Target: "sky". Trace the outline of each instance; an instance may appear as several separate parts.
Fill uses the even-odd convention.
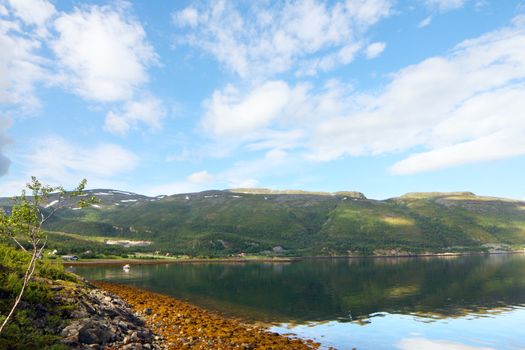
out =
[[[489,0],[205,1],[132,1],[0,0],[0,196],[17,194],[32,175],[49,184],[71,187],[86,177],[90,188],[112,188],[150,195],[245,187],[326,191],[358,190],[371,198],[384,199],[416,191],[472,191],[477,194],[525,199],[525,1]]]

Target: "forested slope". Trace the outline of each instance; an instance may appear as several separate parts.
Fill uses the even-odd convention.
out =
[[[149,197],[113,190],[91,190],[102,202],[88,209],[70,207],[59,210],[47,227],[48,230],[80,234],[84,236],[111,237],[152,240],[148,249],[178,254],[201,255],[257,254],[282,255],[325,255],[410,253],[498,249],[508,246],[517,247],[525,244],[525,202],[500,198],[480,197],[468,192],[450,193],[414,193],[382,201],[368,199],[359,192],[319,193],[300,191],[283,191],[238,189],[223,191],[210,191],[169,196]],[[8,208],[7,200],[2,200],[1,204]]]

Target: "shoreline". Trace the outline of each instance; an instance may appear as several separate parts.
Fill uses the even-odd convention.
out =
[[[71,261],[64,261],[56,262],[65,265],[72,265],[76,266],[87,265],[118,265],[122,264],[145,265],[168,264],[187,263],[237,263],[260,262],[279,262],[283,263],[288,262],[297,261],[303,258],[277,258],[273,259],[271,258],[251,259],[233,258],[199,259],[200,258],[192,259],[134,259],[124,258],[118,259],[95,259]]]
[[[208,310],[170,296],[130,286],[98,281],[88,282],[99,289],[113,294],[125,301],[144,322],[148,328],[162,340],[162,349],[246,349],[295,349],[299,350],[318,349],[321,345],[311,340],[306,340],[269,331],[266,327],[254,324],[248,324],[236,319],[223,316],[216,312]]]
[[[199,258],[191,259],[131,259],[127,258],[105,259],[91,259],[72,261],[58,261],[55,263],[60,263],[64,265],[73,266],[102,265],[120,265],[124,264],[137,265],[179,264],[180,263],[249,263],[253,262],[258,263],[264,262],[269,263],[288,263],[300,261],[315,260],[326,260],[335,259],[339,260],[348,259],[365,259],[406,258],[447,257],[499,255],[525,254],[525,251],[520,251],[483,252],[457,252],[433,253],[411,254],[389,255],[337,256],[315,256],[293,257],[259,258],[219,258],[205,259]]]

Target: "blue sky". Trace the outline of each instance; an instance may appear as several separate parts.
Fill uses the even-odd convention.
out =
[[[96,1],[0,0],[0,196],[16,194],[32,174],[51,184],[73,185],[85,176],[91,187],[115,188],[153,195],[239,187],[260,187],[330,191],[358,190],[373,198],[383,199],[412,191],[448,191],[467,190],[486,195],[525,199],[525,1],[441,0],[255,1]]]

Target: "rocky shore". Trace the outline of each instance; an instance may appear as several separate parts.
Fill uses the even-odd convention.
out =
[[[307,349],[317,349],[321,345],[310,340],[302,340],[270,332],[263,327],[248,325],[233,319],[225,318],[220,315],[168,296],[131,287],[103,282],[94,282],[95,287],[114,294],[104,294],[108,300],[118,300],[117,296],[130,305],[140,319],[144,320],[146,325],[156,336],[150,333],[144,334],[140,341],[144,341],[141,349],[148,347],[158,349],[247,349],[292,349],[296,350]],[[128,349],[136,349],[132,347]]]
[[[160,338],[155,336],[142,319],[121,299],[106,291],[94,287],[85,282],[67,287],[60,285],[53,287],[57,290],[56,298],[58,303],[69,305],[70,312],[65,316],[67,326],[61,330],[61,343],[72,349],[120,349],[124,350],[161,349]]]
[[[25,326],[17,329],[10,338],[0,337],[0,349],[17,350],[30,348],[32,341],[24,339],[24,328],[30,325],[41,333],[32,333],[32,337],[49,337],[49,342],[40,344],[37,348],[88,350],[148,350],[181,349],[212,349],[216,350],[235,349],[292,349],[297,350],[318,348],[319,344],[309,340],[303,340],[270,332],[264,327],[246,324],[234,319],[225,317],[171,297],[127,286],[101,282],[90,283],[82,279],[58,280],[39,278],[39,282],[45,285],[50,297],[45,303],[22,301],[17,314],[21,317],[17,322],[24,322]],[[28,319],[27,310],[34,311]],[[23,339],[22,345],[18,339]]]

